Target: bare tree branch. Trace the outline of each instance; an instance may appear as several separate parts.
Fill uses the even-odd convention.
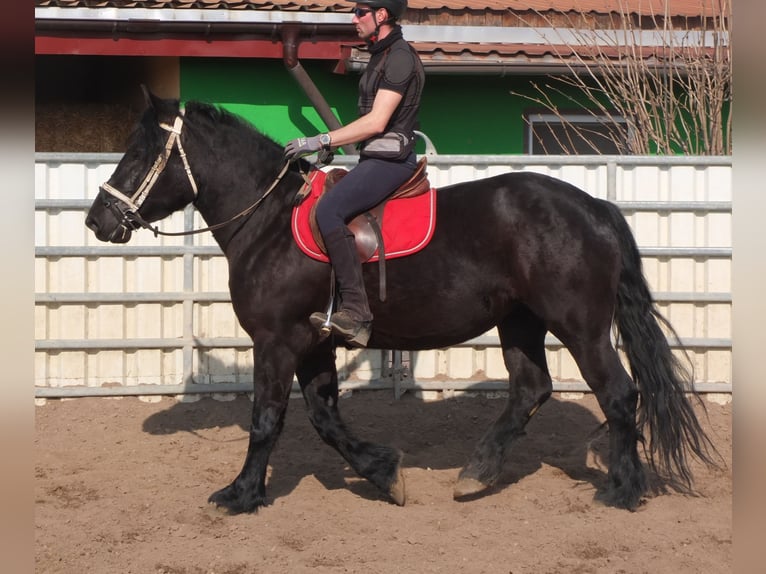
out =
[[[634,18],[621,0],[619,13],[610,15],[611,29],[600,27],[595,19],[583,14],[553,12],[534,11],[555,33],[545,40],[566,66],[568,73],[552,77],[543,85],[532,83],[534,95],[511,91],[512,95],[522,97],[554,114],[565,129],[566,136],[556,135],[556,144],[572,153],[572,139],[586,140],[595,153],[598,148],[588,127],[571,122],[558,110],[563,102],[571,109],[611,123],[609,133],[615,148],[631,154],[660,154],[727,155],[731,153],[732,62],[731,57],[731,0],[700,0],[700,18],[673,19],[669,13],[666,1],[663,13]]]

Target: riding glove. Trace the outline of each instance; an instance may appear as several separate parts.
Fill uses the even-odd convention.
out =
[[[320,135],[315,136],[297,138],[288,142],[284,149],[284,155],[286,160],[290,160],[309,155],[320,150],[324,147],[320,140]]]

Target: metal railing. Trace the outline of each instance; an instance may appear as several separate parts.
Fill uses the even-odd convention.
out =
[[[168,258],[183,257],[183,287],[181,291],[162,292],[106,293],[74,292],[40,292],[35,295],[36,306],[49,306],[154,303],[183,306],[182,336],[173,338],[100,338],[37,339],[34,346],[37,352],[56,353],[74,350],[86,351],[156,349],[181,349],[183,358],[182,383],[177,385],[145,384],[115,387],[36,387],[36,397],[133,395],[244,392],[251,391],[248,383],[217,383],[203,384],[194,382],[193,353],[199,349],[230,348],[248,349],[252,343],[247,337],[199,337],[195,335],[194,310],[196,304],[230,302],[228,292],[195,291],[193,269],[195,259],[201,257],[223,257],[216,245],[195,245],[189,236],[180,245],[134,246],[40,245],[35,248],[35,257],[45,259],[73,258],[136,257],[151,256]],[[481,156],[428,156],[429,166],[447,170],[456,165],[467,165],[477,168],[501,165],[511,167],[541,166],[592,166],[606,168],[606,197],[617,204],[624,213],[691,213],[703,215],[710,213],[731,213],[731,201],[617,201],[617,166],[695,166],[730,166],[730,158],[593,157]],[[414,381],[406,367],[402,351],[381,351],[381,377],[370,381],[343,380],[342,388],[392,388],[397,396],[408,389],[431,390],[505,390],[508,381],[484,380]],[[642,258],[689,258],[697,260],[732,259],[731,247],[659,247],[640,247]],[[731,304],[731,293],[689,292],[655,292],[655,299],[660,305],[680,302],[698,305]],[[117,163],[119,154],[37,154],[37,163]],[[36,201],[35,210],[50,213],[87,210],[92,202],[88,199],[41,198]],[[731,351],[731,338],[683,338],[681,342],[687,348]],[[455,347],[499,347],[498,336],[485,335],[465,342]],[[731,382],[696,383],[697,391],[731,392]],[[585,391],[588,387],[582,382],[556,381],[555,390]],[[184,211],[184,228],[192,229],[195,210],[190,206]],[[339,157],[335,163],[342,166],[355,163],[356,157]],[[548,336],[545,344],[552,348],[562,346],[555,337]]]

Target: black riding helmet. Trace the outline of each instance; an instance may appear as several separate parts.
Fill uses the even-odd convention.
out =
[[[407,0],[361,0],[355,3],[369,6],[372,8],[386,8],[392,20],[399,19],[404,13],[407,7]]]

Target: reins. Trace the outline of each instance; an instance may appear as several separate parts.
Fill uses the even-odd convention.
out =
[[[270,186],[261,197],[248,207],[224,222],[217,223],[207,227],[180,232],[168,232],[160,231],[157,226],[153,226],[147,222],[136,212],[132,213],[135,220],[141,227],[152,231],[155,237],[159,235],[166,236],[184,236],[197,234],[210,231],[214,231],[223,227],[243,217],[250,215],[260,204],[276,187],[282,179],[289,168],[290,162],[285,162],[283,167]]]
[[[124,210],[108,201],[104,202],[107,208],[112,209],[124,227],[129,227],[133,229],[143,228],[152,231],[155,237],[159,235],[166,236],[184,236],[217,230],[243,217],[249,216],[275,188],[281,181],[288,169],[291,162],[287,160],[278,175],[263,195],[251,205],[227,220],[207,227],[180,232],[161,232],[157,226],[153,226],[140,215],[138,211],[166,166],[174,147],[178,149],[188,179],[194,195],[195,201],[198,195],[198,188],[181,142],[181,133],[183,126],[184,111],[181,107],[172,126],[160,122],[160,127],[169,133],[164,150],[159,155],[141,184],[133,195],[129,197],[106,182],[101,185],[101,189],[126,205],[128,209]],[[301,172],[305,180],[306,175]]]

